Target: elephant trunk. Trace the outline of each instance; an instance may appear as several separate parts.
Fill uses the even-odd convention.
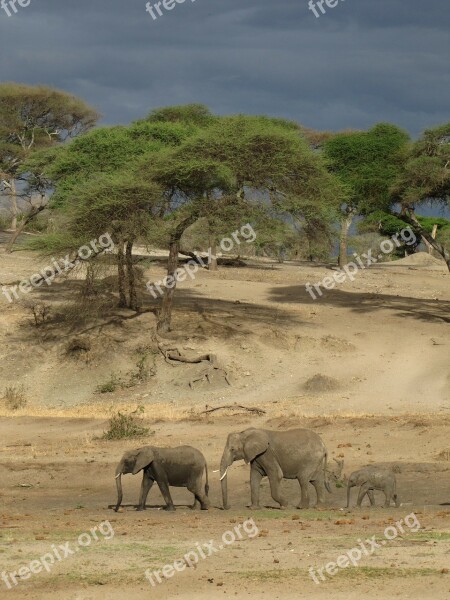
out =
[[[220,468],[220,476],[222,492],[223,509],[226,510],[230,508],[228,501],[227,473],[228,468],[233,462],[232,458],[229,451],[225,448],[221,461]]]
[[[122,463],[118,463],[120,464],[117,466],[115,478],[116,482],[117,492],[117,503],[115,508],[115,512],[117,512],[122,502],[123,495],[122,488],[121,475],[122,477]]]

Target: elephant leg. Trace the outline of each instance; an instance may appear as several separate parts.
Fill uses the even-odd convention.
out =
[[[369,498],[371,506],[375,506],[375,502],[374,493],[373,489],[369,489],[367,493],[367,495]]]
[[[281,483],[283,479],[283,473],[279,464],[271,455],[265,454],[257,459],[257,466],[259,467],[259,471],[268,476],[272,497],[275,502],[279,503],[281,508],[287,508],[287,503],[282,494],[281,489]],[[259,506],[259,483],[257,489],[257,494],[256,498],[252,498],[252,506]]]
[[[263,472],[258,468],[254,461],[251,466],[250,475],[251,501],[250,509],[260,509],[259,501],[260,487],[261,481],[263,476]]]
[[[322,478],[318,477],[318,478],[312,481],[311,482],[315,489],[317,497],[316,506],[321,506],[323,505],[325,501],[324,488],[324,481],[322,476]]]
[[[196,509],[200,508],[203,510],[208,510],[209,504],[210,504],[208,499],[204,493],[202,493],[201,488],[202,481],[201,480],[194,483],[189,483],[186,488],[194,495],[195,499],[194,504],[191,508]]]
[[[369,492],[370,488],[370,484],[369,483],[365,483],[361,485],[358,496],[357,503],[357,507],[361,507],[361,504],[364,497]]]
[[[385,502],[384,506],[385,508],[389,508],[391,503],[391,499],[393,494],[392,490],[389,488],[382,490],[384,491],[385,497]]]
[[[153,469],[155,478],[162,495],[166,503],[165,510],[171,511],[175,511],[175,509],[172,498],[170,493],[168,479],[166,473],[163,468],[154,461],[152,464]]]
[[[151,476],[147,470],[144,470],[143,476],[140,493],[139,502],[137,510],[140,511],[145,510],[145,507],[148,494],[152,487],[155,480]]]
[[[309,479],[299,475],[297,479],[299,483],[301,492],[301,498],[300,503],[296,507],[300,509],[305,508],[309,508],[310,500],[308,487],[309,485]]]

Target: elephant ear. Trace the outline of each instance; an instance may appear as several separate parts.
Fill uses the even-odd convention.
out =
[[[260,431],[255,431],[250,434],[245,441],[243,447],[244,454],[245,460],[248,463],[267,450],[269,446],[269,440],[267,436],[264,432]]]
[[[152,447],[143,447],[137,451],[135,464],[132,473],[134,475],[149,465],[154,459],[154,453]]]

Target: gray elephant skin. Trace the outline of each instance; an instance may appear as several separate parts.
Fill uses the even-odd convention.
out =
[[[281,483],[283,478],[290,479],[297,479],[301,489],[301,501],[297,508],[308,508],[310,500],[308,488],[310,481],[315,488],[317,496],[317,505],[323,504],[324,498],[324,487],[331,492],[327,479],[327,451],[321,438],[315,432],[305,429],[295,429],[284,431],[274,431],[262,429],[251,428],[241,432],[229,434],[223,453],[220,466],[223,508],[228,509],[227,471],[234,461],[244,459],[250,466],[251,508],[255,509],[259,508],[259,495],[261,479],[266,475],[269,479],[272,498],[283,508],[288,505],[281,492]]]
[[[122,474],[132,473],[134,475],[143,469],[143,475],[138,506],[137,510],[145,510],[146,499],[153,484],[156,481],[166,503],[166,510],[175,510],[170,491],[168,486],[185,487],[196,497],[192,508],[200,508],[207,511],[209,505],[208,494],[209,490],[207,465],[203,454],[198,450],[190,446],[179,446],[175,448],[160,448],[152,446],[146,446],[125,452],[116,469],[117,503],[115,509],[116,513],[122,502],[122,487],[121,478]],[[202,484],[204,471],[206,475],[206,482],[204,488]]]
[[[357,502],[359,508],[366,493],[369,498],[371,506],[375,506],[374,490],[379,490],[384,492],[385,496],[385,508],[389,507],[392,499],[397,507],[400,505],[396,490],[396,478],[393,472],[385,468],[374,466],[367,466],[350,474],[347,487],[347,509],[350,505],[350,497],[351,487],[360,486]]]

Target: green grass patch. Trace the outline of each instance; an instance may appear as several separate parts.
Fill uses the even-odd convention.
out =
[[[434,531],[432,532],[419,532],[408,534],[407,537],[408,539],[419,540],[428,540],[426,539],[437,541],[446,541],[450,540],[450,532],[442,532]]]
[[[325,573],[326,580],[320,583],[330,582],[337,577],[350,579],[354,580],[359,579],[390,579],[408,577],[417,577],[437,575],[441,575],[440,570],[429,568],[402,568],[372,567],[362,566],[360,567],[348,567],[345,569],[339,569],[338,573],[332,577]],[[266,571],[253,571],[237,572],[236,575],[243,578],[261,582],[273,581],[272,582],[280,581],[284,582],[291,578],[299,578],[307,580],[311,579],[307,568],[294,568],[292,569],[278,569]]]

